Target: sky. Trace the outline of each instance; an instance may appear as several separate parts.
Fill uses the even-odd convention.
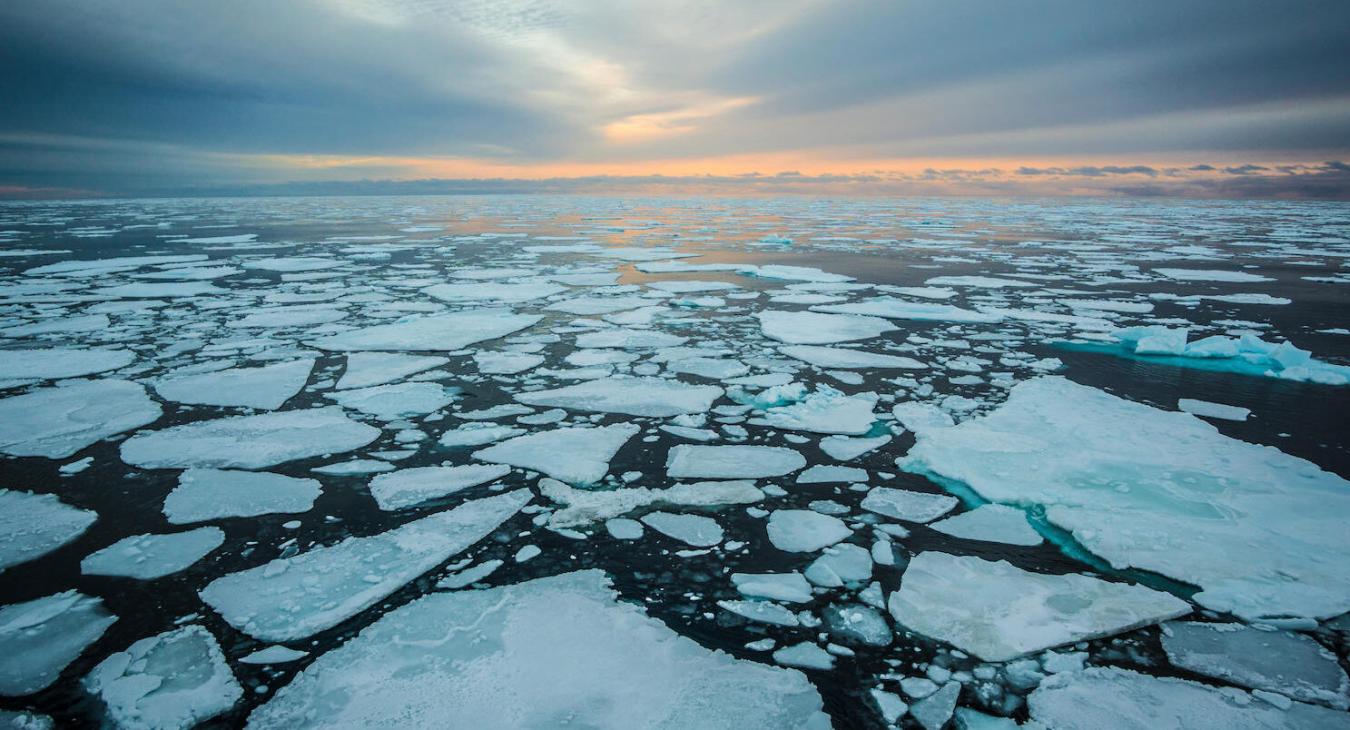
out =
[[[0,3],[0,198],[152,195],[491,192],[600,192],[729,194],[1034,195],[1350,198],[1350,1],[1208,0],[339,0],[43,0]]]

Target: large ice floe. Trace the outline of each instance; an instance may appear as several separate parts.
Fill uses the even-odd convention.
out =
[[[769,310],[756,313],[764,335],[770,339],[789,344],[820,345],[870,339],[896,328],[887,321],[876,317],[791,311]]]
[[[899,463],[906,470],[964,484],[987,500],[1026,507],[1043,507],[1047,521],[1069,532],[1080,545],[1118,569],[1140,568],[1200,587],[1193,599],[1206,607],[1247,617],[1278,616],[1329,618],[1350,610],[1350,545],[1343,516],[1350,513],[1350,484],[1313,464],[1271,448],[1222,436],[1213,426],[1190,415],[1151,408],[1056,376],[1019,383],[996,411],[951,427],[918,427],[916,445]]]
[[[482,539],[518,512],[532,499],[529,490],[522,489],[464,503],[453,509],[427,516],[381,534],[365,537],[349,537],[343,541],[215,579],[201,591],[201,598],[232,625],[260,640],[285,641],[303,638],[334,626],[359,613],[407,583]]]
[[[92,511],[79,509],[61,502],[55,495],[0,489],[0,571],[15,565],[39,558],[76,539],[96,521],[97,515]]]
[[[550,515],[549,526],[556,528],[575,527],[613,518],[653,504],[709,507],[718,505],[755,503],[763,499],[765,494],[749,480],[710,481],[676,484],[666,488],[623,487],[614,489],[576,489],[558,480],[546,478],[539,481],[538,488],[542,495],[564,507]]]
[[[61,672],[91,644],[98,640],[117,619],[103,607],[102,600],[72,590],[29,601],[0,607],[0,696],[22,696],[43,690],[56,681]]]
[[[0,349],[0,382],[55,379],[76,377],[100,373],[125,367],[135,361],[135,354],[128,350],[112,349],[45,348],[41,349]]]
[[[1191,613],[1190,604],[1169,594],[1137,585],[1110,582],[1080,574],[1050,575],[1028,572],[1009,563],[928,551],[913,557],[904,573],[900,589],[890,595],[888,608],[900,625],[949,644],[989,661],[1005,661],[1040,650],[1114,634]]]
[[[215,638],[201,625],[189,625],[132,643],[126,650],[112,654],[92,670],[83,681],[86,689],[101,700],[113,725],[126,730],[186,730],[228,711],[243,695],[243,690],[231,671]]]
[[[538,315],[517,314],[507,309],[479,309],[412,318],[390,324],[375,325],[336,334],[314,340],[312,344],[320,349],[336,351],[455,351],[477,342],[499,338],[531,326],[543,318]]]
[[[585,484],[600,481],[609,470],[609,462],[621,447],[641,430],[636,424],[615,424],[603,427],[562,428],[514,437],[475,452],[471,455],[478,460],[536,470],[561,481],[574,484]]]
[[[514,399],[526,404],[595,412],[606,412],[659,417],[705,412],[724,392],[720,387],[708,385],[694,385],[658,378],[611,377],[553,389],[516,393]]]
[[[39,388],[20,395],[0,399],[0,452],[16,456],[37,456],[55,459],[67,457],[101,440],[155,422],[163,412],[139,384],[122,380],[93,380],[89,381],[72,381],[52,387]]]
[[[127,463],[144,468],[262,468],[298,459],[353,450],[374,441],[380,435],[380,429],[348,419],[339,407],[332,406],[201,421],[136,435],[121,444],[121,457]]]
[[[292,477],[275,473],[201,468],[191,468],[179,473],[178,485],[165,497],[163,512],[171,524],[185,524],[229,517],[250,517],[278,513],[302,513],[309,510],[323,490],[318,480]]]
[[[227,369],[198,374],[165,378],[156,381],[153,386],[162,398],[181,403],[223,406],[239,406],[270,410],[279,408],[303,387],[309,376],[314,363],[313,359],[299,359],[260,367]]]
[[[603,572],[588,570],[486,590],[431,594],[388,613],[343,646],[319,658],[249,717],[249,728],[350,728],[383,726],[424,727],[537,728],[565,725],[601,729],[653,728],[826,729],[831,725],[816,691],[800,672],[766,666],[708,650],[645,615],[640,607],[619,601]]]

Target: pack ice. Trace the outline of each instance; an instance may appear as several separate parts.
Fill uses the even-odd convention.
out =
[[[1042,377],[1014,386],[1007,401],[992,413],[948,428],[916,425],[917,443],[899,464],[905,470],[963,482],[987,500],[1025,507],[1043,505],[1048,521],[1070,532],[1082,546],[1119,568],[1143,568],[1202,588],[1193,598],[1206,607],[1250,618],[1266,616],[1332,617],[1350,610],[1350,543],[1342,516],[1350,511],[1350,486],[1342,478],[1272,447],[1250,444],[1223,436],[1213,426],[1190,415],[1151,408],[1060,377]]]
[[[201,421],[136,435],[121,444],[121,458],[129,464],[143,468],[190,468],[194,467],[258,469],[298,459],[353,450],[374,441],[380,434],[380,429],[348,419],[339,407],[332,406]]]
[[[391,717],[407,727],[541,728],[561,725],[618,730],[638,727],[826,730],[830,725],[817,692],[801,673],[742,660],[705,648],[644,614],[640,607],[619,601],[604,572],[588,570],[493,589],[431,594],[388,613],[343,646],[320,657],[248,718],[250,728],[356,728],[387,724]]]
[[[465,503],[453,509],[431,515],[374,536],[348,538],[334,545],[319,547],[292,557],[276,559],[266,564],[215,579],[200,592],[201,598],[234,627],[264,641],[286,641],[303,638],[335,626],[374,604],[407,583],[482,539],[519,511],[532,499],[529,490],[522,489]]]

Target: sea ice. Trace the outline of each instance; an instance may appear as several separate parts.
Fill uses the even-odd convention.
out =
[[[893,439],[889,434],[875,437],[863,437],[829,436],[821,439],[819,446],[830,457],[839,461],[848,461],[876,449],[889,443]]]
[[[1272,281],[1272,278],[1255,274],[1228,270],[1213,270],[1170,268],[1155,268],[1153,271],[1171,279],[1182,281],[1232,282],[1246,283]]]
[[[793,430],[827,434],[862,435],[869,431],[876,419],[873,409],[878,399],[875,393],[848,395],[828,386],[820,385],[816,390],[794,403],[768,408],[757,418],[751,419],[751,423],[786,430]]]
[[[385,421],[430,414],[455,401],[455,391],[435,383],[425,382],[411,382],[390,384],[356,389],[337,391],[326,396],[344,407],[364,413]]]
[[[614,489],[576,489],[554,479],[539,480],[538,487],[541,494],[553,501],[566,506],[550,515],[549,527],[565,528],[583,525],[619,516],[652,504],[660,504],[703,507],[730,504],[747,504],[761,501],[765,494],[750,481],[710,481],[678,484],[662,489],[652,489],[640,487],[622,487]]]
[[[885,487],[873,487],[860,503],[863,509],[891,518],[912,522],[927,523],[940,517],[953,509],[958,503],[957,499],[949,495],[923,492]]]
[[[640,519],[643,524],[667,536],[695,547],[710,547],[721,542],[724,535],[721,526],[713,519],[705,516],[664,512],[657,511],[647,514]]]
[[[796,627],[800,625],[800,621],[796,614],[789,609],[775,603],[763,601],[727,600],[721,600],[716,603],[722,609],[751,621],[779,626]]]
[[[1190,605],[1176,597],[1138,585],[1108,582],[1082,574],[1051,575],[1028,572],[1003,561],[995,562],[972,556],[958,556],[929,551],[912,557],[904,573],[899,590],[891,594],[888,607],[895,620],[907,628],[949,644],[988,661],[1004,661],[1044,649],[1123,632],[1190,613]]]
[[[85,687],[105,704],[112,725],[127,730],[186,730],[227,711],[243,696],[243,690],[233,675],[215,638],[203,626],[192,624],[135,642],[124,651],[115,653],[96,666],[84,680]]]
[[[479,302],[518,303],[551,296],[566,291],[566,287],[535,281],[524,283],[493,282],[462,282],[435,284],[420,291],[436,299],[456,304],[471,302]]]
[[[757,446],[748,445],[716,446],[690,445],[685,444],[673,447],[669,450],[666,464],[667,474],[673,478],[698,478],[737,479],[781,476],[803,468],[806,464],[805,458],[794,450],[783,447]]]
[[[261,640],[280,642],[300,639],[332,627],[361,612],[420,575],[481,540],[523,508],[532,499],[529,490],[522,489],[464,503],[454,509],[436,513],[371,537],[348,537],[340,542],[218,578],[201,590],[200,597],[234,627]]]
[[[450,360],[440,356],[420,356],[395,353],[367,352],[351,352],[346,357],[346,369],[335,387],[340,390],[367,387],[386,384],[423,371],[446,364]]]
[[[1252,618],[1264,616],[1332,617],[1350,610],[1350,546],[1341,515],[1350,514],[1350,483],[1310,463],[1275,449],[1227,438],[1210,425],[1188,414],[1160,410],[1055,376],[1018,383],[1005,403],[992,413],[946,428],[916,427],[917,443],[898,464],[907,471],[961,481],[986,499],[1022,506],[1044,505],[1047,521],[1071,532],[1081,545],[1120,569],[1131,567],[1153,571],[1203,588],[1193,599],[1209,608]]]
[[[129,464],[143,468],[184,468],[199,467],[256,469],[298,459],[349,451],[369,444],[380,435],[380,429],[348,419],[339,407],[332,406],[201,421],[136,435],[121,444],[121,458]]]
[[[165,534],[146,534],[127,537],[85,557],[81,563],[81,572],[86,575],[96,575],[127,577],[143,580],[150,580],[178,572],[192,565],[223,544],[226,535],[217,527],[202,527],[182,532]]]
[[[826,730],[831,725],[815,689],[800,673],[761,665],[709,650],[646,616],[640,606],[620,601],[603,572],[590,570],[484,590],[433,593],[388,613],[345,644],[320,657],[248,718],[250,728],[371,727],[395,718],[404,727],[543,728],[563,723],[599,730],[638,728],[737,728],[745,730]]]
[[[51,494],[38,494],[0,488],[0,572],[12,566],[39,558],[78,538],[97,518],[96,513],[67,505]]]
[[[770,542],[779,549],[788,552],[815,552],[834,544],[852,535],[851,531],[846,524],[837,518],[809,510],[785,509],[772,512],[767,523],[767,532]]]
[[[1233,421],[1246,421],[1251,412],[1248,408],[1215,403],[1201,400],[1183,398],[1178,400],[1178,409],[1197,416]]]
[[[1248,688],[1276,692],[1298,701],[1322,704],[1341,710],[1350,708],[1350,680],[1333,655],[1309,636],[1282,631],[1268,631],[1232,623],[1175,622],[1163,625],[1162,644],[1170,662],[1178,667]]]
[[[323,490],[317,480],[292,477],[274,473],[202,468],[189,468],[179,474],[178,484],[165,499],[163,511],[170,524],[185,524],[229,517],[252,517],[266,514],[307,512]]]
[[[0,452],[16,456],[39,456],[54,459],[65,458],[103,439],[151,423],[160,417],[162,410],[148,395],[142,385],[124,380],[69,381],[53,387],[39,388],[17,396],[0,399]]]
[[[740,593],[749,598],[757,598],[794,603],[810,602],[814,598],[810,585],[802,574],[797,572],[778,574],[761,574],[731,573],[731,579],[733,584]]]
[[[720,387],[709,385],[692,385],[659,378],[623,377],[611,377],[553,389],[515,393],[515,400],[531,405],[564,408],[583,411],[621,413],[630,415],[662,417],[705,412],[724,393]]]
[[[43,690],[56,681],[62,671],[81,654],[86,647],[98,640],[117,618],[104,609],[101,598],[91,597],[72,590],[29,601],[0,607],[0,696],[22,696]]]
[[[1015,545],[1032,546],[1041,544],[1044,538],[1029,524],[1025,513],[1020,509],[998,504],[985,504],[967,512],[933,523],[929,526],[940,532],[960,538]]]
[[[972,323],[990,323],[1000,321],[1003,317],[995,312],[974,311],[950,305],[942,304],[909,302],[891,297],[876,297],[857,302],[841,304],[819,305],[812,307],[812,311],[850,315],[861,315],[891,319],[901,319],[921,321],[942,321]]]
[[[532,326],[540,320],[542,316],[517,314],[507,309],[472,309],[407,319],[389,324],[375,325],[336,334],[314,340],[311,344],[321,349],[335,351],[457,351],[477,342],[496,339]]]
[[[370,483],[370,493],[381,510],[396,510],[414,506],[475,486],[501,478],[510,472],[510,467],[499,464],[480,465],[437,466],[402,469],[374,477]]]
[[[610,461],[622,446],[641,430],[636,424],[614,424],[609,426],[564,428],[518,436],[472,453],[473,458],[482,461],[515,466],[538,471],[561,481],[573,484],[587,484],[600,481],[608,471]]]
[[[1347,725],[1345,713],[1313,705],[1294,703],[1283,709],[1259,700],[1247,693],[1231,688],[1215,687],[1173,677],[1155,677],[1116,667],[1091,667],[1079,672],[1060,673],[1047,678],[1028,698],[1031,719],[1057,730],[1096,730],[1109,727],[1148,728],[1152,730],[1194,730],[1199,727],[1232,730],[1286,730],[1345,729]]]
[[[874,317],[810,312],[769,310],[756,313],[763,333],[768,338],[789,344],[821,345],[874,338],[896,328],[885,320]]]
[[[854,349],[805,345],[784,346],[778,349],[789,356],[819,367],[834,369],[926,369],[926,365],[912,358],[873,353]]]
[[[170,376],[154,381],[154,388],[164,399],[182,403],[221,406],[238,406],[269,410],[275,410],[300,391],[308,379],[314,363],[314,359],[299,359],[253,368],[235,368],[184,376]]]
[[[535,367],[543,363],[546,359],[541,355],[515,352],[493,351],[480,350],[474,353],[473,358],[480,372],[487,374],[515,374]]]

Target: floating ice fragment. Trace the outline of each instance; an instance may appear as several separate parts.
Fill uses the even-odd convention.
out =
[[[885,320],[876,317],[792,311],[769,310],[756,313],[764,335],[771,339],[790,344],[828,344],[873,338],[896,328]]]
[[[675,478],[723,478],[736,479],[780,476],[803,468],[806,464],[804,457],[794,450],[783,447],[755,446],[746,445],[724,446],[677,445],[669,450],[666,466],[668,476]]]
[[[98,640],[117,618],[104,609],[101,598],[90,597],[72,590],[25,602],[0,607],[0,696],[22,696],[43,690],[56,681],[62,671],[81,654],[86,647]]]
[[[892,439],[889,434],[870,438],[864,437],[829,436],[820,440],[819,447],[832,458],[841,461],[848,461],[888,444]]]
[[[183,468],[200,467],[256,469],[307,457],[350,451],[374,441],[380,434],[379,429],[348,419],[339,407],[332,406],[202,421],[136,435],[121,444],[121,458],[129,464],[143,468]]]
[[[556,407],[593,412],[620,413],[639,416],[672,416],[689,413],[703,413],[724,393],[720,387],[709,385],[692,385],[659,378],[611,377],[548,390],[520,392],[514,395],[515,400],[531,405]]]
[[[39,388],[17,396],[0,399],[0,452],[16,456],[39,456],[54,459],[65,458],[100,440],[150,423],[158,419],[162,412],[160,406],[150,399],[142,385],[124,380],[70,381],[53,387]]]
[[[424,382],[390,384],[333,392],[325,396],[345,407],[362,412],[386,421],[413,416],[426,415],[454,402],[456,390],[434,383]]]
[[[536,470],[567,483],[578,484],[594,483],[602,479],[608,471],[610,461],[622,446],[641,430],[636,424],[614,424],[609,426],[592,428],[565,428],[519,436],[475,452],[471,455],[477,460],[521,467]]]
[[[292,662],[308,656],[308,652],[296,650],[280,645],[272,645],[255,651],[242,657],[238,661],[243,664],[264,665],[272,665]]]
[[[249,718],[249,728],[367,727],[394,716],[408,727],[533,728],[555,726],[562,717],[570,724],[603,730],[664,727],[677,728],[732,727],[748,730],[826,730],[830,724],[816,691],[800,673],[768,667],[709,650],[645,615],[639,606],[619,601],[603,572],[584,571],[485,590],[434,593],[392,611],[340,647],[320,657]]]
[[[1178,400],[1178,409],[1197,416],[1234,421],[1245,421],[1251,413],[1249,409],[1241,407],[1215,403],[1201,400],[1183,398]]]
[[[733,573],[731,577],[732,583],[741,594],[749,598],[759,598],[794,603],[810,602],[814,598],[810,585],[802,574],[797,572],[778,574],[759,574]]]
[[[566,506],[550,516],[549,525],[554,528],[574,527],[622,515],[652,504],[661,504],[705,507],[728,504],[747,504],[757,502],[764,498],[764,493],[750,481],[713,481],[678,484],[662,489],[653,489],[638,487],[624,487],[613,489],[575,489],[554,479],[541,479],[538,485],[540,492],[551,500]]]
[[[1172,268],[1155,268],[1153,271],[1171,279],[1182,281],[1235,282],[1245,283],[1271,281],[1275,280],[1269,277],[1237,271]]]
[[[171,376],[154,381],[154,389],[165,399],[181,403],[221,406],[237,406],[271,410],[279,408],[302,388],[308,379],[314,363],[314,359],[300,359],[253,368],[234,368],[187,376]]]
[[[402,469],[376,476],[370,483],[370,492],[381,510],[396,510],[414,506],[475,486],[501,478],[510,472],[510,467],[500,464],[439,466]]]
[[[455,351],[481,341],[496,339],[534,325],[542,316],[517,314],[507,309],[473,309],[408,319],[390,324],[376,325],[344,332],[315,340],[310,344],[321,349],[335,351]]]
[[[127,730],[185,730],[228,711],[243,695],[242,689],[233,675],[215,638],[201,625],[188,625],[134,643],[123,652],[114,653],[93,669],[84,681],[85,687],[104,702],[113,726]]]
[[[1022,655],[1078,641],[1112,635],[1190,613],[1190,605],[1176,597],[1138,585],[1108,582],[1081,574],[1050,575],[1027,572],[1004,561],[993,562],[972,556],[961,557],[929,551],[913,557],[903,575],[900,590],[890,595],[889,612],[904,627],[948,643],[988,661],[1006,661]]]
[[[759,417],[751,419],[750,423],[769,426],[779,429],[831,434],[860,435],[868,433],[876,419],[873,409],[878,399],[876,393],[864,393],[848,395],[828,386],[820,385],[815,391],[790,404],[767,408]]]
[[[200,592],[201,598],[234,627],[264,641],[292,641],[335,626],[369,607],[412,580],[482,539],[518,512],[532,499],[529,490],[522,489],[465,503],[453,509],[431,515],[374,536],[347,538],[340,542],[215,579]]]
[[[722,609],[752,621],[774,625],[790,627],[800,626],[799,618],[790,610],[773,602],[762,601],[722,600],[716,603]]]
[[[86,575],[120,576],[144,580],[150,580],[178,572],[190,566],[220,546],[224,540],[224,532],[217,527],[204,527],[179,533],[137,535],[125,538],[84,558],[81,564],[81,572]]]
[[[976,311],[945,304],[921,303],[911,302],[888,297],[875,297],[857,302],[842,304],[819,305],[811,307],[812,311],[849,315],[861,315],[891,319],[901,319],[921,321],[943,321],[973,323],[990,323],[1000,321],[1003,316],[996,312]]]
[[[136,356],[131,351],[115,349],[41,348],[37,349],[0,349],[0,381],[17,380],[39,380],[78,377],[122,368],[134,362]]]
[[[808,642],[804,642],[795,645],[781,648],[773,652],[774,661],[784,666],[823,670],[829,670],[833,668],[834,662],[833,656],[815,644]]]
[[[336,389],[352,389],[386,384],[416,373],[446,364],[449,358],[437,356],[418,356],[393,353],[368,352],[354,352],[346,355],[346,369],[336,385]]]
[[[923,492],[885,487],[873,487],[861,502],[861,508],[884,516],[906,521],[924,523],[932,521],[952,510],[958,503],[957,499],[949,495]]]
[[[51,494],[37,494],[0,488],[0,571],[43,556],[76,539],[98,518],[95,512],[69,506]]]
[[[1298,701],[1322,704],[1341,710],[1350,708],[1350,680],[1337,662],[1336,657],[1309,636],[1281,631],[1264,631],[1240,624],[1175,622],[1164,625],[1162,645],[1171,663],[1184,669],[1249,688],[1277,692]]]
[[[1022,510],[999,504],[984,504],[972,510],[931,524],[933,529],[946,534],[967,539],[1016,545],[1033,546],[1043,543],[1043,537],[1031,526]]]
[[[640,522],[667,536],[695,547],[708,547],[719,544],[724,536],[723,530],[715,520],[706,516],[661,512],[653,512],[642,517]]]
[[[852,535],[852,531],[840,519],[808,510],[789,510],[775,510],[770,516],[767,525],[767,532],[770,542],[779,549],[788,552],[814,552],[839,542]]]
[[[165,499],[163,511],[171,524],[184,524],[228,517],[248,517],[279,513],[302,513],[309,510],[322,491],[319,481],[264,472],[192,468],[180,473],[178,484]]]

